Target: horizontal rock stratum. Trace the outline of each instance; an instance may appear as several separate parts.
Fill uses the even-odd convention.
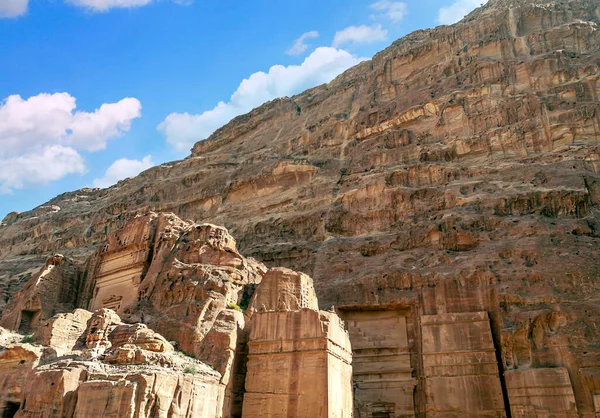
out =
[[[0,225],[0,305],[4,321],[16,321],[14,312],[31,312],[24,326],[52,315],[52,309],[95,308],[105,303],[125,309],[138,299],[162,295],[147,308],[130,309],[126,321],[143,322],[170,340],[196,326],[174,311],[161,308],[188,296],[186,288],[168,288],[158,272],[146,271],[147,247],[131,247],[130,274],[138,293],[117,295],[100,288],[97,297],[88,273],[104,246],[128,245],[146,235],[142,227],[124,244],[117,231],[152,212],[167,212],[203,224],[224,225],[236,239],[236,251],[226,252],[233,285],[243,276],[256,281],[265,274],[263,268],[282,266],[312,276],[321,310],[334,304],[349,333],[352,350],[355,416],[530,416],[595,417],[600,411],[600,339],[598,335],[600,275],[600,5],[596,0],[492,0],[455,25],[414,32],[330,82],[293,97],[274,100],[234,120],[194,147],[189,158],[156,167],[107,189],[86,189],[64,194],[30,212],[9,214]],[[65,289],[79,289],[75,300],[56,300],[57,306],[29,309],[37,300],[12,295],[30,295],[29,277],[54,277],[62,268],[66,273]],[[192,317],[210,320],[186,349],[199,356],[211,349],[201,343],[216,326],[231,329],[208,308]],[[225,293],[221,293],[210,305],[217,310],[231,302]],[[198,254],[188,254],[182,243],[183,264],[197,263]],[[98,277],[108,277],[116,272],[107,267]],[[197,273],[183,273],[182,280],[193,280]],[[168,260],[168,269],[181,269],[174,260]],[[257,264],[235,264],[253,257]],[[52,291],[37,292],[54,301]],[[46,262],[56,252],[65,258]]]

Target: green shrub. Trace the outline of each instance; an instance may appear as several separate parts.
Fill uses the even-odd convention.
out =
[[[241,313],[242,309],[239,305],[232,303],[231,302],[228,306],[229,309],[234,309],[232,310],[240,311]]]
[[[183,358],[187,357],[190,358],[195,358],[195,355],[192,353],[189,354],[184,352],[180,350],[176,350],[177,355]]]
[[[190,374],[194,375],[198,373],[198,369],[194,366],[187,366],[183,371],[184,374]]]
[[[33,335],[26,335],[21,339],[20,343],[33,343]]]

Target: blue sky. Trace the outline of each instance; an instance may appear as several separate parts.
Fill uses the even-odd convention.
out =
[[[187,156],[194,142],[203,139],[231,118],[275,97],[294,94],[320,83],[329,81],[337,74],[386,47],[394,40],[414,30],[454,22],[484,1],[474,0],[371,0],[300,0],[296,1],[264,0],[0,0],[0,193],[0,221],[8,212],[29,210],[63,192],[85,187],[105,187],[151,166]]]

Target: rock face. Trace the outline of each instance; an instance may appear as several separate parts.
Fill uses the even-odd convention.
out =
[[[0,406],[5,416],[87,417],[91,416],[144,417],[350,417],[352,413],[352,378],[350,341],[340,318],[334,312],[320,312],[312,280],[309,276],[286,269],[267,269],[264,265],[240,255],[234,240],[225,228],[209,224],[199,225],[183,221],[171,214],[150,214],[133,220],[110,238],[78,271],[85,280],[67,303],[55,308],[66,310],[71,306],[98,308],[93,314],[83,309],[60,313],[43,322],[31,322],[27,330],[35,330],[34,335],[25,337],[0,330]],[[23,331],[22,322],[11,320],[34,295],[42,295],[49,285],[43,280],[48,270],[48,264],[8,304],[7,327]],[[70,269],[54,270],[53,282],[60,283],[71,275]],[[270,385],[280,372],[286,376],[280,391],[273,392]],[[245,316],[237,302],[248,308]],[[119,309],[125,321],[111,308]],[[174,352],[174,344],[184,351]]]
[[[458,416],[464,411],[483,417],[502,417],[506,416],[494,346],[487,312],[429,315],[421,317],[423,369],[424,369],[426,406],[427,416],[437,417]]]
[[[459,412],[463,417],[499,414],[546,417],[549,410],[591,418],[600,412],[600,343],[596,326],[599,318],[600,180],[600,6],[596,0],[491,0],[458,24],[414,32],[327,84],[293,97],[274,100],[233,121],[206,140],[196,143],[189,158],[154,168],[105,190],[87,189],[62,195],[30,212],[8,215],[0,228],[0,305],[6,302],[56,251],[81,263],[97,250],[89,265],[105,265],[103,272],[81,279],[76,306],[87,308],[98,286],[97,306],[115,306],[126,321],[144,322],[170,340],[192,337],[194,354],[208,356],[217,350],[199,346],[201,341],[244,341],[248,336],[224,317],[225,307],[249,295],[259,267],[245,266],[235,252],[215,249],[202,234],[174,221],[170,233],[150,223],[147,242],[113,242],[102,256],[102,243],[130,221],[149,212],[172,212],[182,218],[225,225],[237,239],[238,252],[272,267],[282,266],[310,274],[322,309],[334,304],[347,323],[351,344],[356,350],[354,374],[356,416],[418,416]],[[139,287],[118,301],[110,296],[119,293],[101,285],[102,277]],[[122,277],[113,254],[133,257],[127,275]],[[454,387],[456,402],[440,400],[435,391]],[[187,234],[207,250],[189,252],[182,237]],[[442,330],[447,339],[425,337],[431,327]],[[486,405],[468,395],[479,382],[486,387],[477,389]],[[25,296],[9,313],[27,311]],[[214,364],[244,363],[244,359],[222,359]],[[204,270],[205,262],[216,258],[218,268]],[[180,301],[194,301],[189,310],[177,307]],[[283,298],[290,310],[298,295]],[[471,336],[463,354],[461,336]],[[388,332],[377,329],[380,321],[389,324]]]
[[[77,296],[82,274],[81,269],[71,261],[60,255],[55,255],[47,259],[43,268],[29,280],[21,291],[12,298],[3,311],[0,326],[10,329],[26,332],[34,330],[40,322],[50,318],[57,312],[69,312],[77,306]]]
[[[250,307],[259,311],[252,316],[248,346],[249,350],[243,412],[243,417],[256,417],[267,416],[275,418],[293,417],[312,418],[340,418],[351,417],[353,411],[351,352],[349,337],[336,313],[319,311],[312,281],[308,276],[285,269],[271,269],[258,287]]]
[[[114,311],[102,309],[92,314],[79,310],[53,319],[43,325],[33,339],[38,345],[7,343],[0,351],[0,405],[6,417],[82,417],[101,416],[124,417],[221,417],[225,388],[219,381],[219,374],[203,364],[176,353],[168,341],[142,324],[123,324]],[[82,331],[77,338],[60,338],[75,329]],[[87,316],[86,327],[81,329],[82,320]]]

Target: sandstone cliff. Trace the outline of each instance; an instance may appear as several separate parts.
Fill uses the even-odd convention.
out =
[[[3,417],[80,417],[103,416],[139,418],[169,417],[196,418],[292,416],[308,418],[350,418],[353,412],[351,353],[349,337],[337,313],[319,311],[312,279],[307,275],[282,268],[268,270],[264,265],[240,255],[234,239],[225,228],[209,224],[199,225],[183,221],[172,214],[150,213],[132,220],[114,234],[81,267],[57,254],[7,304],[1,324],[10,330],[36,333],[24,336],[0,329],[0,412]],[[56,285],[71,280],[74,270],[82,279],[73,291],[61,293],[61,305],[49,289],[61,289]],[[59,313],[49,318],[50,307]]]
[[[600,5],[594,0],[537,2],[532,0],[492,0],[456,25],[414,32],[331,82],[290,98],[278,99],[237,118],[194,147],[189,158],[152,169],[106,190],[86,189],[61,195],[31,212],[7,215],[0,229],[0,302],[5,303],[55,251],[82,262],[129,220],[150,210],[173,212],[182,218],[225,225],[237,239],[239,252],[270,266],[285,266],[312,275],[322,308],[335,304],[347,324],[353,349],[364,358],[355,360],[355,403],[359,413],[440,416],[475,414],[526,416],[594,416],[600,412],[600,354],[597,327],[598,317],[600,226]],[[457,387],[473,396],[456,396],[460,401],[440,401],[440,394]],[[394,382],[372,380],[383,368]],[[165,289],[159,273],[149,289]],[[178,272],[179,265],[169,261],[166,268]],[[229,299],[226,294],[215,303],[220,307]],[[182,284],[189,268],[183,260]]]

